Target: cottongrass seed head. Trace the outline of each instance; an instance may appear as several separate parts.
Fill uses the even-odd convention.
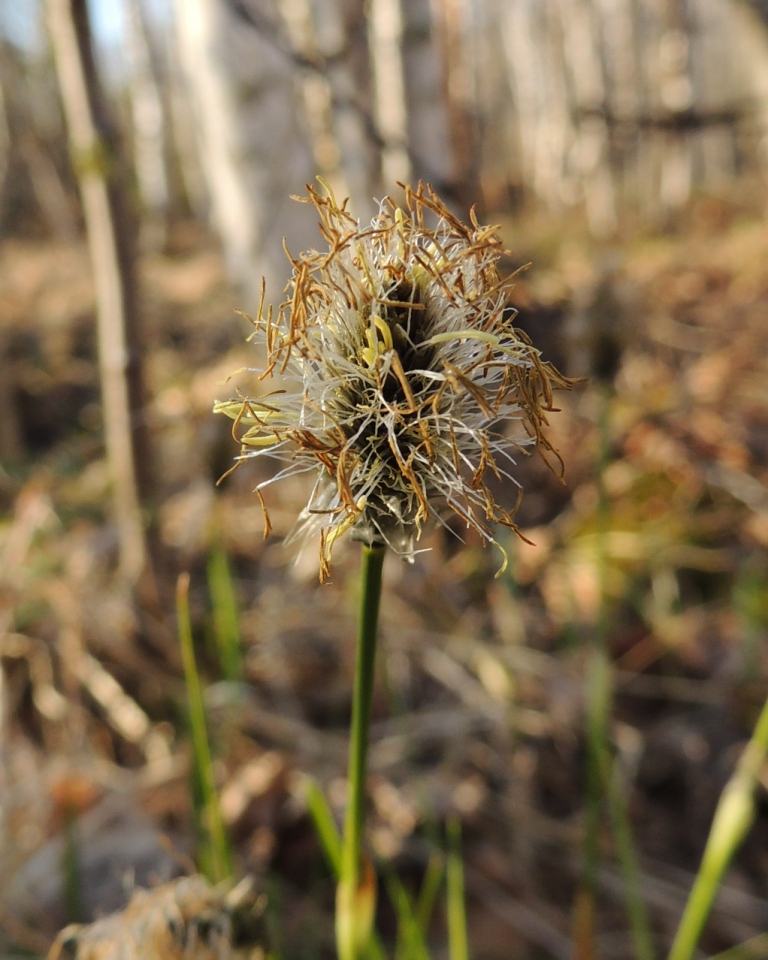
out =
[[[342,205],[310,188],[306,201],[315,205],[328,249],[289,256],[293,269],[288,298],[276,314],[261,301],[254,334],[266,344],[266,366],[258,371],[262,384],[277,379],[279,386],[260,395],[217,403],[214,409],[234,418],[233,436],[242,446],[237,466],[246,458],[264,456],[281,460],[285,466],[256,489],[263,507],[263,487],[299,473],[314,474],[314,486],[292,536],[320,535],[320,576],[328,577],[333,544],[344,532],[369,545],[384,544],[409,561],[428,521],[444,523],[452,513],[492,544],[495,524],[514,529],[513,513],[496,502],[489,486],[491,477],[520,486],[512,473],[514,455],[537,446],[553,451],[543,434],[547,411],[553,410],[553,388],[571,386],[511,324],[515,313],[507,305],[512,278],[500,279],[497,264],[504,250],[494,228],[479,225],[472,211],[470,227],[455,218],[430,188],[420,184],[416,191],[406,187],[404,210],[386,198],[369,226],[361,226]]]

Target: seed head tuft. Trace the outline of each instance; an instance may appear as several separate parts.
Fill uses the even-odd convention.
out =
[[[361,227],[341,204],[311,188],[305,201],[315,205],[328,249],[289,256],[293,269],[288,298],[275,316],[271,305],[265,315],[263,288],[254,334],[266,345],[266,366],[258,371],[261,382],[279,378],[279,390],[217,403],[214,409],[231,417],[241,450],[236,466],[252,456],[279,458],[285,466],[256,489],[270,525],[261,489],[274,481],[300,473],[314,474],[314,484],[293,536],[320,534],[320,576],[328,577],[333,544],[344,532],[368,544],[385,544],[410,561],[426,524],[454,514],[492,544],[494,524],[516,529],[512,512],[497,504],[488,485],[491,476],[521,487],[508,468],[515,466],[514,453],[527,453],[534,445],[554,453],[543,432],[555,389],[572,384],[541,358],[522,332],[515,329],[507,302],[513,278],[500,279],[497,267],[503,249],[495,227],[479,225],[472,211],[470,227],[455,218],[430,188],[420,184],[416,191],[406,187],[404,210],[386,198],[369,226]]]

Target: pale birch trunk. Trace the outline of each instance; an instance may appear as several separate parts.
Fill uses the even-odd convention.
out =
[[[763,19],[745,3],[737,2],[732,5],[729,27],[734,36],[734,47],[740,50],[742,54],[734,66],[734,70],[747,93],[747,99],[755,106],[751,121],[742,135],[746,147],[758,160],[763,174],[768,166],[768,28],[768,9]]]
[[[165,145],[166,123],[164,106],[154,65],[144,12],[141,0],[128,0],[126,7],[126,34],[130,76],[128,88],[131,110],[132,143],[136,178],[145,215],[142,221],[142,245],[154,250],[162,247],[165,240],[169,199],[169,192]]]
[[[338,145],[340,166],[353,215],[363,221],[369,220],[376,211],[375,199],[383,194],[381,162],[381,136],[376,122],[374,108],[375,94],[369,43],[366,0],[312,0],[314,26],[325,78],[329,84],[333,133]]]
[[[402,42],[403,26],[399,0],[370,0],[370,42],[373,71],[377,126],[382,142],[381,168],[384,192],[391,195],[399,193],[396,183],[408,183],[412,175],[408,147],[407,116]]]
[[[544,203],[553,215],[558,215],[572,196],[573,188],[566,175],[566,157],[573,141],[574,131],[568,104],[565,73],[562,64],[562,52],[559,22],[553,0],[516,0],[502,8],[501,29],[508,60],[516,109],[518,146],[523,183],[534,196]]]
[[[591,0],[560,0],[560,13],[563,35],[564,63],[572,100],[571,111],[575,120],[576,138],[573,154],[575,173],[580,183],[589,224],[595,234],[608,235],[616,228],[616,207],[611,166],[609,135],[606,122],[606,87],[601,54],[601,20],[597,17]]]
[[[174,30],[171,36],[165,38],[165,57],[167,65],[167,88],[165,92],[170,138],[169,150],[178,170],[181,199],[200,222],[205,223],[211,219],[211,201],[200,154],[200,142],[196,126],[193,100],[181,62],[180,47]]]
[[[24,132],[18,139],[18,148],[27,170],[37,203],[53,236],[63,243],[72,243],[79,237],[80,229],[70,204],[70,198],[54,162],[44,144],[33,130]]]
[[[119,536],[120,573],[131,583],[136,583],[146,563],[146,544],[141,512],[136,455],[136,431],[140,426],[141,375],[132,262],[127,245],[129,230],[117,211],[115,184],[115,159],[106,143],[104,116],[94,62],[85,0],[46,0],[46,8],[72,153],[80,187],[97,298],[98,346],[106,446],[112,487],[112,503]]]
[[[627,203],[647,220],[663,219],[688,200],[695,185],[715,187],[732,179],[743,165],[757,167],[760,152],[748,142],[765,138],[767,107],[765,62],[761,52],[768,40],[768,32],[742,0],[499,0],[502,31],[516,110],[511,120],[517,135],[524,186],[557,213],[558,205],[583,202],[593,231],[611,233],[620,204]]]
[[[247,309],[254,309],[263,275],[266,279],[269,298],[278,302],[290,271],[283,252],[283,237],[294,254],[314,240],[314,229],[308,209],[289,200],[292,194],[305,194],[305,185],[313,179],[313,166],[306,128],[299,116],[295,69],[290,50],[281,41],[281,25],[275,4],[252,2],[254,17],[238,16],[231,6],[216,0],[176,0],[176,26],[179,51],[194,115],[199,153],[210,196],[212,221],[221,235],[230,272],[248,295]]]
[[[2,199],[5,184],[10,162],[10,155],[11,143],[10,130],[6,106],[6,100],[3,87],[3,77],[0,75],[0,199]]]
[[[452,161],[457,198],[466,206],[476,202],[479,192],[478,132],[473,108],[474,90],[471,49],[472,33],[472,5],[469,0],[435,0],[435,21],[437,42],[443,64],[444,98],[448,119],[449,134],[452,147]]]
[[[514,134],[515,112],[502,35],[502,23],[504,0],[487,0],[473,9],[473,41],[470,48],[471,73],[474,78],[472,86],[472,110],[478,143],[475,150],[481,200],[485,210],[494,210],[508,206],[511,183],[519,179],[518,141]]]
[[[445,71],[447,67],[441,59],[437,28],[430,0],[401,0],[402,18],[402,58],[404,78],[406,117],[406,136],[413,179],[430,182],[447,198],[456,191],[456,171],[450,136],[449,121],[445,92]]]

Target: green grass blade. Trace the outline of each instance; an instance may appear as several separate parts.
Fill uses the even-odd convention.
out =
[[[447,910],[450,960],[469,960],[465,898],[464,872],[461,849],[461,828],[459,818],[451,817],[447,824],[448,853],[446,874],[447,890]]]
[[[177,617],[192,736],[195,772],[201,791],[203,822],[201,826],[210,841],[209,854],[206,865],[206,874],[212,882],[219,882],[232,876],[231,857],[216,790],[212,759],[207,732],[201,683],[195,658],[188,599],[189,583],[189,573],[184,573],[179,576],[177,584]]]
[[[637,960],[655,960],[655,951],[651,927],[641,890],[640,875],[627,806],[617,768],[609,750],[607,725],[611,714],[611,667],[603,645],[591,651],[590,678],[588,688],[588,766],[586,868],[575,932],[580,946],[580,957],[593,954],[596,889],[599,866],[599,842],[602,820],[602,797],[606,797],[619,868],[623,879],[627,912]]]
[[[764,960],[768,955],[768,933],[762,933],[738,945],[710,957],[709,960]]]
[[[410,897],[405,888],[394,873],[390,872],[387,878],[387,887],[390,899],[396,914],[398,927],[397,938],[396,960],[430,960],[428,951],[417,915]]]
[[[585,799],[586,813],[584,848],[584,872],[577,893],[573,914],[573,933],[576,960],[586,960],[595,956],[595,928],[598,878],[600,859],[600,838],[603,827],[603,801],[608,752],[607,747],[607,730],[611,709],[611,669],[605,648],[604,631],[599,625],[592,638],[587,668],[586,697],[587,754]]]
[[[348,772],[349,796],[344,824],[339,882],[337,889],[336,916],[336,938],[339,960],[359,960],[365,944],[370,941],[375,919],[375,882],[367,874],[363,846],[365,827],[367,758],[376,658],[377,634],[385,550],[384,545],[363,546],[358,640],[353,690]]]
[[[340,833],[325,797],[314,779],[306,778],[305,795],[307,801],[309,812],[319,839],[327,862],[335,878],[338,879],[341,867],[342,847],[342,842]]]
[[[445,870],[445,857],[441,852],[435,851],[429,858],[416,905],[416,916],[423,937],[426,938],[435,903],[443,878]]]
[[[342,848],[342,840],[341,835],[326,799],[314,778],[306,777],[305,794],[311,819],[319,839],[328,865],[335,879],[339,877],[341,868]],[[370,960],[385,960],[385,953],[377,934],[373,930],[367,949],[367,954]]]
[[[584,851],[584,871],[575,902],[573,924],[576,958],[583,960],[595,956],[595,928],[601,833],[603,820],[602,808],[605,788],[604,778],[608,736],[612,706],[612,689],[611,666],[608,654],[609,607],[606,594],[606,586],[609,564],[607,541],[611,520],[610,503],[604,481],[604,474],[610,460],[610,389],[602,384],[599,391],[598,424],[599,447],[596,474],[598,501],[596,538],[596,563],[600,593],[599,615],[589,640],[586,689],[586,721],[587,751],[585,804],[586,812]]]
[[[211,551],[207,566],[208,585],[212,606],[214,634],[222,676],[226,681],[239,682],[243,677],[242,643],[239,625],[239,614],[233,581],[227,555],[221,547],[217,546]]]
[[[607,803],[618,862],[624,885],[627,912],[637,960],[654,960],[655,954],[652,932],[641,890],[640,875],[627,806],[617,768],[612,758],[609,744],[613,699],[612,667],[608,645],[610,621],[610,607],[607,594],[607,581],[609,570],[608,537],[611,526],[611,505],[605,483],[605,472],[610,461],[611,437],[610,417],[611,391],[604,385],[600,389],[598,422],[599,450],[596,477],[598,496],[597,537],[597,565],[600,594],[600,611],[590,642],[586,695],[587,707],[587,767],[585,861],[584,877],[577,898],[574,928],[577,958],[585,958],[595,956],[595,931],[601,831],[603,819],[603,801]]]
[[[751,827],[755,813],[754,793],[768,754],[768,700],[766,700],[759,717],[755,730],[719,800],[699,870],[687,903],[668,960],[690,960],[696,949],[724,874],[733,856]]]
[[[623,877],[627,911],[637,960],[655,960],[655,950],[652,930],[641,889],[641,877],[632,834],[632,829],[624,793],[614,763],[614,770],[607,772],[606,781],[613,834],[621,873]]]

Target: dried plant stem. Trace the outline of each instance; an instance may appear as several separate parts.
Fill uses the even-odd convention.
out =
[[[732,858],[753,823],[755,812],[754,793],[768,754],[768,700],[765,701],[754,732],[720,798],[701,863],[669,956],[669,960],[688,960],[693,956],[724,874]]]
[[[352,711],[348,778],[349,784],[349,798],[344,828],[336,912],[336,935],[339,960],[357,960],[366,947],[372,926],[375,903],[374,877],[362,853],[365,813],[365,780],[375,664],[377,629],[385,547],[376,545],[363,547],[363,561],[359,628]]]

